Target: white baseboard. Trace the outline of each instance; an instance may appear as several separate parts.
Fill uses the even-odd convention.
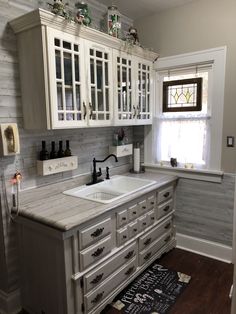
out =
[[[3,314],[14,314],[19,313],[20,309],[21,310],[20,291],[18,290],[16,290],[10,293],[5,293],[4,291],[0,290],[0,313]]]
[[[177,244],[177,248],[178,248],[192,252],[228,263],[232,263],[232,247],[209,241],[197,238],[182,234],[178,233],[176,234]]]

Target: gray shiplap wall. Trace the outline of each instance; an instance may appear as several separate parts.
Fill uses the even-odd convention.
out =
[[[92,157],[103,158],[107,156],[109,147],[112,144],[113,134],[118,128],[96,128],[72,130],[44,131],[27,131],[23,129],[23,123],[19,74],[16,38],[8,23],[11,20],[30,11],[39,7],[49,9],[47,2],[53,3],[53,0],[0,0],[0,123],[14,122],[18,123],[20,135],[21,153],[18,157],[0,158],[0,177],[5,176],[8,194],[8,199],[10,202],[10,190],[9,179],[14,173],[16,169],[21,170],[23,177],[22,188],[27,188],[54,182],[68,178],[75,175],[91,172]],[[7,292],[14,291],[18,286],[18,274],[17,245],[15,228],[14,223],[9,223],[4,195],[4,189],[1,181],[0,186],[0,207],[1,211],[0,220],[0,290]],[[67,172],[46,177],[37,176],[36,171],[36,162],[38,153],[43,139],[49,143],[53,140],[57,141],[69,139],[70,141],[73,154],[78,156],[78,161],[79,165],[78,169],[72,172]],[[99,29],[107,8],[94,0],[87,0],[89,5],[93,22],[92,27]],[[129,157],[119,158],[118,168],[126,169],[130,168],[131,158]],[[124,31],[127,31],[133,21],[123,15],[122,22]],[[133,142],[133,127],[126,127],[126,133],[130,142]],[[72,11],[76,11],[75,6],[76,0],[69,0],[69,6]],[[117,166],[112,160],[105,165]]]

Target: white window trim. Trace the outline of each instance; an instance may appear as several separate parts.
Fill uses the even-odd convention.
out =
[[[222,176],[221,165],[222,142],[223,124],[224,94],[225,78],[226,56],[227,47],[225,46],[206,50],[166,57],[158,59],[155,66],[155,71],[161,71],[172,68],[197,66],[197,64],[212,63],[213,74],[212,83],[213,92],[212,97],[211,119],[212,123],[211,132],[211,140],[209,169],[205,170],[189,169],[182,171],[168,167],[167,171],[176,172],[180,177],[183,172],[185,176],[187,171],[191,172],[191,177],[194,177],[194,173],[196,173],[196,180],[199,176],[198,174],[204,172],[206,176],[201,176],[200,177],[206,177],[208,173],[211,178],[211,173],[215,176],[219,175],[219,181]],[[154,135],[150,126],[145,126],[144,153],[144,165],[147,167],[161,168],[155,164],[154,151],[153,152]],[[155,105],[153,115],[156,119],[158,115],[158,109]],[[158,87],[156,82],[155,91]],[[158,100],[157,95],[155,95],[155,99]]]

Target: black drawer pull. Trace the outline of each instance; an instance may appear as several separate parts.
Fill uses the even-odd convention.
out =
[[[122,217],[122,220],[125,221],[126,221],[126,217]]]
[[[144,260],[147,260],[151,257],[152,253],[151,252],[147,253],[144,257]]]
[[[170,192],[166,192],[164,195],[165,199],[166,198],[170,195]]]
[[[153,238],[148,238],[144,243],[145,246],[149,245],[151,243],[152,239]]]
[[[103,252],[105,248],[106,247],[101,247],[103,248],[99,248],[91,255],[94,257],[96,257],[100,256]]]
[[[143,225],[146,226],[148,224],[145,222],[143,222]]]
[[[154,205],[156,203],[153,201],[151,201],[151,205]]]
[[[168,206],[167,206],[163,209],[165,212],[169,210],[170,208],[169,204]]]
[[[127,274],[127,276],[131,274],[131,272],[132,274],[135,268],[134,266],[130,267],[125,273],[126,276]]]
[[[103,232],[104,230],[104,226],[103,228],[99,228],[94,231],[91,235],[91,237],[96,237],[100,236]]]
[[[126,239],[128,237],[125,235],[123,235],[123,239]]]
[[[94,304],[99,302],[103,297],[104,291],[101,293],[97,294],[97,295],[92,301],[91,299],[91,303],[93,303]]]
[[[132,212],[134,216],[135,215],[138,213],[135,211]]]
[[[134,250],[130,251],[128,253],[124,258],[128,260],[129,259],[134,255]]]
[[[146,209],[146,206],[142,206],[142,209]]]
[[[133,229],[134,232],[138,232],[137,231],[136,227],[135,229]]]
[[[100,282],[104,275],[104,273],[102,273],[98,275],[90,282],[92,284],[96,284]]]
[[[170,240],[171,236],[170,235],[166,237],[164,241],[167,242]]]
[[[152,215],[151,220],[155,220],[155,216],[154,218]]]
[[[169,223],[163,228],[168,229],[169,229],[171,225],[171,223]]]

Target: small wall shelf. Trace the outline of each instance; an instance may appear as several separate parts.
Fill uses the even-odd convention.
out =
[[[110,146],[109,148],[109,152],[110,154],[114,154],[118,157],[124,157],[122,156],[132,155],[133,153],[133,144],[125,144],[127,145],[114,146]]]
[[[37,160],[37,171],[38,175],[46,176],[47,175],[73,170],[78,168],[78,157],[76,156],[69,156],[71,157],[66,157],[53,159],[41,161],[42,160]]]

